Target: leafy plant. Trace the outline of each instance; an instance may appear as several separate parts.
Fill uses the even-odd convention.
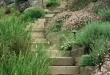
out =
[[[32,20],[40,18],[44,16],[45,14],[44,10],[40,8],[34,8],[26,10],[23,14],[25,15],[23,15],[24,19],[24,20],[28,20],[28,19]]]
[[[60,44],[59,49],[62,50],[71,50],[72,46],[72,45],[74,42],[74,34],[70,31],[66,31],[68,30],[64,31],[61,31],[60,34],[61,34],[58,38],[60,42]]]
[[[83,55],[82,58],[82,62],[79,64],[82,66],[95,66],[97,64],[94,63],[94,59],[89,55]]]
[[[55,7],[60,5],[60,0],[47,0],[46,8],[47,7]]]

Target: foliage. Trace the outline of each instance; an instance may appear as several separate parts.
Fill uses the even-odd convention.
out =
[[[60,0],[47,0],[46,8],[47,7],[55,7],[60,5]]]
[[[97,62],[97,60],[100,61],[100,64],[102,62],[103,62],[105,54],[106,56],[108,52],[109,53],[107,46],[108,38],[106,38],[102,36],[103,37],[97,38],[99,39],[94,40],[94,44],[91,44],[91,46],[92,52],[90,54],[92,57],[94,61],[94,62],[96,65],[99,64],[99,62]]]
[[[98,16],[99,14],[100,18],[101,16],[104,21],[109,21],[110,19],[110,9],[108,8],[101,8],[103,9],[99,9]]]
[[[57,23],[59,22],[55,23],[51,29],[52,32],[56,32],[60,31],[63,24],[62,23],[62,22]]]
[[[16,55],[14,52],[11,56],[11,53],[10,55],[4,54],[1,59],[0,62],[1,60],[0,65],[0,75],[48,75],[49,65],[50,60],[49,60],[47,55],[46,55],[44,50],[43,47],[39,46],[38,47],[36,50],[37,51],[31,51],[24,54],[23,55],[21,51],[19,55]]]
[[[23,14],[24,20],[28,21],[27,20],[29,19],[32,20],[40,18],[44,16],[45,14],[44,10],[40,8],[31,8],[33,9],[28,9],[23,13],[24,15]]]
[[[7,16],[3,17],[0,21],[0,42],[1,46],[0,44],[1,55],[4,50],[5,47],[5,50],[12,52],[14,51],[15,53],[19,54],[20,50],[22,52],[26,52],[30,47],[31,46],[30,43],[31,45],[30,41],[31,43],[30,37],[30,33],[25,30],[25,25],[18,17],[12,16]]]
[[[76,0],[75,3],[74,1],[72,5],[73,9],[74,10],[79,10],[84,8],[91,2],[97,2],[99,0]]]
[[[58,32],[61,34],[58,38],[60,42],[59,49],[62,50],[71,50],[72,46],[72,45],[74,42],[74,34],[70,31],[65,30],[65,31]]]
[[[89,23],[80,31],[76,34],[76,43],[86,46],[91,46],[89,45],[93,43],[93,40],[95,40],[99,37],[103,36],[107,38],[110,38],[110,32],[109,34],[110,27],[110,23],[108,22],[93,22]]]
[[[89,55],[83,55],[82,58],[82,62],[79,64],[82,66],[95,66],[94,59]]]

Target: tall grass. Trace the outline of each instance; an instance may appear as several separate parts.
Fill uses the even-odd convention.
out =
[[[4,54],[1,59],[0,68],[0,75],[48,75],[49,65],[49,61],[48,57],[45,53],[43,48],[40,46],[39,46],[35,52],[31,52],[33,51],[23,54],[22,55],[22,51],[19,55],[16,55],[14,52],[13,55],[8,55],[8,57],[6,53],[6,55]]]
[[[7,16],[3,17],[0,21],[0,45],[1,43],[0,48],[1,53],[5,51],[4,50],[2,49],[7,48],[5,50],[7,49],[8,51],[13,52],[13,51],[17,53],[17,55],[20,51],[24,52],[30,48],[30,41],[31,43],[30,37],[30,33],[25,30],[25,26],[24,23],[22,23],[20,19],[18,17],[12,16]]]

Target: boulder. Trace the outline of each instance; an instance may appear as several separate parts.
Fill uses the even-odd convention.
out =
[[[15,3],[17,9],[21,12],[22,12],[26,9],[30,7],[30,2],[29,4],[28,0],[16,0]]]

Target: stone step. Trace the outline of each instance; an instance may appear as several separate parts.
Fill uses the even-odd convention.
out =
[[[47,52],[50,56],[50,57],[54,58],[55,57],[69,57],[70,55],[70,51],[66,51],[54,50],[47,50]]]
[[[31,37],[33,40],[37,38],[41,38],[45,39],[45,35],[44,32],[32,32],[31,36],[32,35]]]
[[[80,68],[77,66],[50,66],[50,74],[51,74],[55,75],[54,74],[58,75],[56,74],[61,75],[59,74],[64,75],[62,74],[67,75],[65,74],[70,75],[78,75],[80,71]]]
[[[54,57],[56,58],[53,57],[49,59],[53,60],[52,61],[51,65],[54,66],[73,66],[74,64],[74,59],[71,57]]]

